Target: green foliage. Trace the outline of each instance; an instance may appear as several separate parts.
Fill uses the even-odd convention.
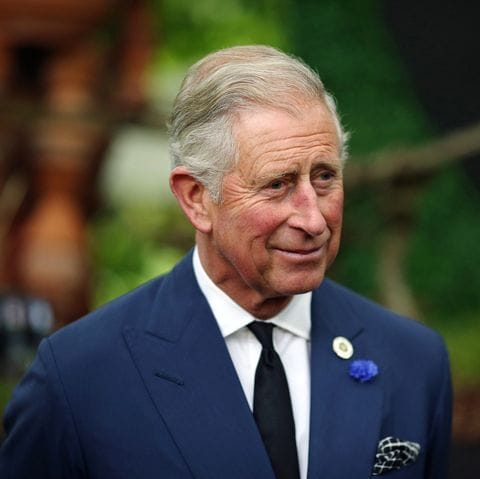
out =
[[[450,357],[453,380],[457,388],[480,385],[479,377],[480,365],[480,349],[478,345],[480,337],[480,324],[478,318],[478,313],[472,312],[464,314],[456,314],[452,319],[452,316],[441,318],[432,318],[430,325],[433,327],[442,335],[446,342]]]
[[[217,49],[238,44],[263,43],[281,47],[285,46],[286,40],[277,18],[273,12],[277,11],[281,0],[271,0],[267,3],[273,7],[267,15],[264,8],[259,8],[250,2],[238,0],[204,0],[197,2],[192,2],[188,0],[156,0],[154,4],[161,19],[163,34],[162,55],[170,59],[175,59],[189,63],[207,53]]]
[[[94,280],[94,305],[98,306],[130,290],[154,277],[170,270],[173,266],[193,244],[193,231],[189,224],[176,206],[166,205],[162,208],[136,207],[136,208],[100,217],[93,223],[91,232],[95,261],[98,266]]]
[[[3,378],[0,381],[0,411],[3,411],[4,409],[11,397],[16,381]]]
[[[0,419],[3,415],[2,412],[4,411],[11,397],[15,385],[17,380],[7,378],[3,377],[0,377]],[[2,423],[0,420],[0,444],[2,439],[3,433]]]
[[[449,168],[436,177],[425,191],[419,204],[418,223],[411,246],[408,268],[411,284],[427,310],[436,315],[452,315],[480,309],[480,275],[479,271],[480,259],[480,228],[479,213],[480,195],[459,168]]]

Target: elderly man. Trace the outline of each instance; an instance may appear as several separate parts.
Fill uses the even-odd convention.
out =
[[[88,478],[305,479],[358,479],[383,474],[403,478],[444,478],[450,431],[450,381],[447,355],[440,337],[421,325],[395,315],[324,278],[339,249],[343,202],[342,173],[346,139],[332,99],[315,73],[299,61],[269,47],[234,47],[209,55],[190,69],[177,97],[171,119],[171,149],[174,165],[169,182],[178,202],[196,230],[196,247],[168,275],[158,278],[53,335],[41,345],[35,363],[15,393],[4,419],[8,435],[0,460],[1,478]]]

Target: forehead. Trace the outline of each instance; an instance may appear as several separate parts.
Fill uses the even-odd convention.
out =
[[[234,133],[239,153],[239,160],[237,164],[238,168],[251,167],[262,168],[263,164],[281,163],[287,161],[291,163],[310,162],[316,159],[321,160],[340,161],[340,141],[337,128],[331,113],[326,106],[319,102],[310,102],[298,107],[293,111],[262,107],[256,107],[244,110],[238,115],[234,128]]]

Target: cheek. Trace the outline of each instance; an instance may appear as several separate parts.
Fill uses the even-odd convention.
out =
[[[237,218],[237,227],[241,236],[248,236],[251,240],[255,240],[257,238],[266,238],[275,231],[282,222],[281,208],[273,208],[265,206],[256,206],[258,207],[245,210],[243,214]]]
[[[323,214],[328,224],[331,229],[338,229],[342,226],[343,212],[343,194],[337,194],[337,195],[330,197],[328,201],[324,206],[323,210]]]

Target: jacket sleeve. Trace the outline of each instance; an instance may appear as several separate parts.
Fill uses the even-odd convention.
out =
[[[23,379],[16,389],[5,413],[4,424],[7,437],[0,451],[0,478],[5,479],[58,479],[63,478],[73,479],[85,477],[82,455],[74,420],[58,371],[48,338],[41,343],[36,359]]]
[[[430,438],[429,442],[430,446],[427,459],[427,470],[426,477],[429,479],[446,479],[448,474],[448,462],[450,455],[451,436],[452,414],[452,389],[450,369],[447,351],[443,348],[441,371],[441,385],[435,398],[436,402],[435,413],[431,429],[429,434]]]

